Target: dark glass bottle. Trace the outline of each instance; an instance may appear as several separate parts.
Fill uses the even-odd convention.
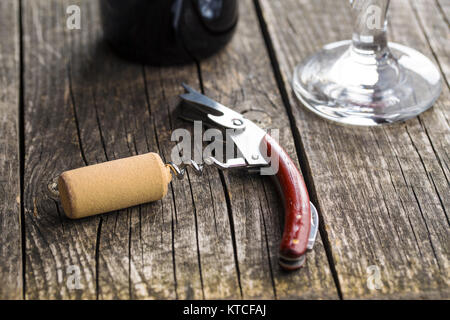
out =
[[[137,62],[141,62],[154,65],[166,65],[186,63],[201,59],[210,56],[226,45],[233,35],[238,19],[238,0],[101,0],[101,11],[104,34],[105,38],[119,55]]]

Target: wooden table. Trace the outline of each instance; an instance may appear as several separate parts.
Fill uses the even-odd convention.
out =
[[[0,5],[0,227],[0,298],[25,299],[213,299],[217,298],[336,299],[383,298],[449,298],[449,247],[450,174],[449,85],[450,75],[449,0],[392,0],[390,39],[418,49],[437,63],[445,80],[442,96],[432,109],[407,122],[384,127],[365,129],[339,126],[321,119],[304,109],[292,94],[289,82],[293,66],[325,44],[350,37],[351,29],[347,0],[242,0],[239,27],[231,44],[219,54],[207,60],[180,67],[158,68],[132,64],[117,58],[102,42],[97,1],[62,0],[1,0]],[[191,126],[173,116],[181,89],[180,82],[185,82],[260,123],[264,128],[280,128],[281,143],[302,168],[313,201],[319,209],[321,222],[320,234],[304,268],[299,272],[282,273],[277,261],[283,220],[281,202],[269,179],[236,172],[220,172],[209,167],[201,178],[190,173],[188,179],[171,183],[168,197],[157,202],[77,221],[65,219],[60,203],[52,198],[47,186],[64,170],[152,151],[169,158],[174,142],[170,141],[172,129]],[[66,9],[71,3],[81,6],[81,30],[68,30]]]

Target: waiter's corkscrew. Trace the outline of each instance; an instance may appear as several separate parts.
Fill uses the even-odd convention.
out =
[[[64,172],[58,179],[58,189],[62,204],[67,216],[71,218],[80,218],[107,212],[162,199],[167,194],[172,175],[182,180],[188,166],[197,174],[201,174],[205,165],[215,166],[221,170],[239,168],[253,172],[269,168],[274,158],[279,162],[275,173],[281,188],[285,206],[285,224],[279,252],[279,263],[284,269],[291,270],[300,268],[305,263],[307,250],[312,250],[316,237],[319,223],[317,211],[310,201],[304,181],[299,171],[289,156],[273,138],[251,121],[240,114],[205,96],[186,85],[183,85],[186,91],[182,96],[181,117],[187,120],[200,121],[207,125],[223,129],[239,151],[239,157],[220,161],[213,156],[207,157],[202,164],[190,159],[184,159],[179,165],[172,162],[164,163],[158,154],[150,153],[117,160]]]

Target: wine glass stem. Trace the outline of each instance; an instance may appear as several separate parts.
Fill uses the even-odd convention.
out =
[[[350,0],[350,1],[354,24],[353,41],[353,47],[356,52],[365,55],[375,55],[377,58],[386,57],[389,52],[387,44],[387,13],[390,1],[391,0]]]

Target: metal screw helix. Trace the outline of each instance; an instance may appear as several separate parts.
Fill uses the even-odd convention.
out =
[[[179,180],[183,180],[186,170],[187,167],[191,167],[195,173],[195,174],[200,175],[203,173],[204,166],[199,164],[193,160],[191,159],[189,160],[184,161],[179,165],[178,165],[172,162],[168,162],[166,165]],[[210,164],[207,161],[206,164]]]

